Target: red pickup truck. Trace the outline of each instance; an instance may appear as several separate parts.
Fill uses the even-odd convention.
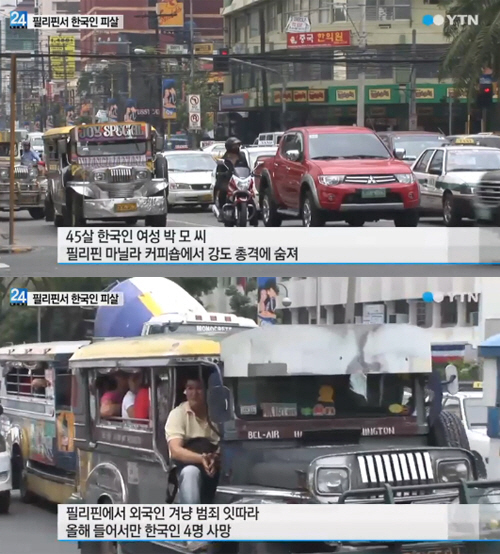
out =
[[[301,218],[304,226],[311,227],[323,226],[327,221],[344,221],[353,226],[362,226],[365,222],[383,219],[393,220],[397,227],[414,227],[418,225],[420,199],[419,186],[409,166],[395,156],[403,156],[404,152],[390,152],[374,131],[366,128],[342,126],[325,126],[321,127],[302,127],[288,130],[281,139],[276,155],[265,159],[260,171],[261,175],[259,195],[264,225],[270,227],[279,226],[284,218]]]

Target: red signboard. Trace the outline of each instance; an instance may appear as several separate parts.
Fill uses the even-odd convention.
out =
[[[313,32],[307,33],[287,33],[287,48],[292,49],[315,48],[322,47],[351,46],[351,32],[348,30],[344,31]]]

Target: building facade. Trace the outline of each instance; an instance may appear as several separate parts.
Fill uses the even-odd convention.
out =
[[[484,290],[491,297],[492,285],[488,282],[496,279],[466,277],[361,277],[355,279],[355,323],[407,323],[431,329],[435,344],[451,345],[470,344],[475,347],[484,339]],[[307,278],[278,279],[280,298],[289,297],[292,306],[283,310],[283,323],[288,324],[324,324],[332,325],[345,323],[349,279],[344,277],[334,278]],[[218,287],[202,300],[209,309],[221,312],[231,311],[225,291],[229,286],[238,284],[236,279],[220,278]],[[441,302],[423,302],[422,294],[429,292],[458,295],[453,299],[446,298]]]
[[[247,110],[249,114],[247,125],[260,127],[253,132],[278,129],[283,75],[286,79],[287,126],[325,124],[355,124],[358,89],[359,49],[362,37],[366,36],[366,54],[371,61],[366,64],[366,124],[378,130],[408,129],[411,67],[400,60],[415,58],[426,61],[416,66],[416,97],[419,128],[427,130],[450,129],[449,86],[438,82],[439,60],[449,44],[443,35],[443,27],[422,24],[423,15],[444,13],[436,0],[366,0],[366,20],[362,21],[363,11],[358,0],[232,0],[227,0],[224,10],[226,41],[233,54],[257,54],[261,52],[261,43],[265,43],[265,53],[277,73],[269,73],[268,121],[272,129],[262,129],[262,112],[264,104],[261,73],[234,63],[227,93],[248,93],[237,108],[225,109],[232,112]],[[466,100],[461,98],[451,104],[451,133],[464,132],[467,117]],[[310,32],[291,35],[287,33],[287,24],[296,17],[308,18]],[[285,61],[287,56],[300,55],[293,64]],[[252,119],[252,112],[260,113]],[[413,47],[413,34],[417,41]]]

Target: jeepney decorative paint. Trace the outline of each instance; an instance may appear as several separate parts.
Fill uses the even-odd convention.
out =
[[[128,123],[124,124],[115,124],[87,125],[78,127],[76,133],[77,141],[94,141],[98,142],[104,140],[106,141],[111,140],[115,141],[120,140],[128,140],[132,139],[139,140],[145,140],[149,139],[149,134],[147,124],[137,123],[131,124]]]
[[[76,163],[85,169],[92,169],[104,167],[111,167],[119,165],[134,166],[145,166],[148,161],[146,155],[124,155],[122,156],[100,156],[78,157]]]
[[[74,413],[67,411],[62,411],[57,416],[57,450],[60,452],[67,452],[69,453],[74,452]]]
[[[56,437],[56,427],[53,422],[43,421],[32,421],[29,423],[30,453],[30,459],[42,463],[50,465],[54,465],[55,461],[54,456],[54,444]]]

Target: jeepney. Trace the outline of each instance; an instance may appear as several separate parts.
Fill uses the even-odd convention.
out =
[[[123,220],[130,225],[143,218],[148,226],[166,227],[167,217],[168,175],[167,161],[162,157],[155,155],[163,149],[163,140],[149,123],[110,123],[74,126],[48,130],[44,135],[45,158],[48,170],[49,190],[46,206],[47,213],[46,220],[53,221],[56,226],[83,226],[89,220]]]
[[[450,388],[457,375],[451,375],[446,385],[432,372],[430,335],[419,327],[392,325],[347,325],[323,326],[285,325],[247,330],[230,335],[210,338],[161,335],[99,341],[77,351],[69,362],[78,380],[75,414],[75,439],[79,453],[79,489],[70,501],[76,503],[154,504],[176,502],[177,486],[175,464],[170,460],[163,429],[169,412],[184,400],[183,393],[188,372],[196,368],[206,384],[210,418],[221,432],[221,476],[214,503],[400,503],[465,503],[480,502],[485,494],[500,483],[479,480],[476,459],[469,450],[461,422],[452,414],[441,410],[442,389]],[[208,551],[229,554],[249,554],[357,552],[381,554],[390,552],[487,553],[496,550],[483,543],[342,544],[338,543],[227,543],[211,543]],[[88,406],[98,406],[99,394],[92,394],[94,380],[99,375],[118,371],[143,372],[143,378],[150,391],[150,418],[146,421],[93,419]],[[189,545],[177,542],[105,543],[80,541],[81,554],[108,552],[127,554],[165,554],[190,552]],[[424,395],[431,390],[434,398],[427,413]],[[403,396],[408,390],[412,394],[406,403]]]
[[[0,434],[5,442],[11,461],[13,490],[19,489],[22,502],[29,502],[36,497],[42,497],[49,501],[61,503],[66,502],[75,489],[76,455],[74,443],[74,418],[72,408],[73,380],[67,361],[75,351],[89,342],[60,342],[25,344],[0,348],[0,403],[4,411],[0,418]]]
[[[15,149],[14,153],[15,161],[14,173],[15,181],[15,196],[14,207],[16,211],[27,210],[33,219],[42,219],[44,215],[44,210],[47,182],[43,173],[43,168],[38,166],[27,167],[21,164],[22,148],[22,142],[29,139],[28,131],[18,130],[15,133]],[[0,211],[9,211],[10,207],[10,131],[0,131]]]

